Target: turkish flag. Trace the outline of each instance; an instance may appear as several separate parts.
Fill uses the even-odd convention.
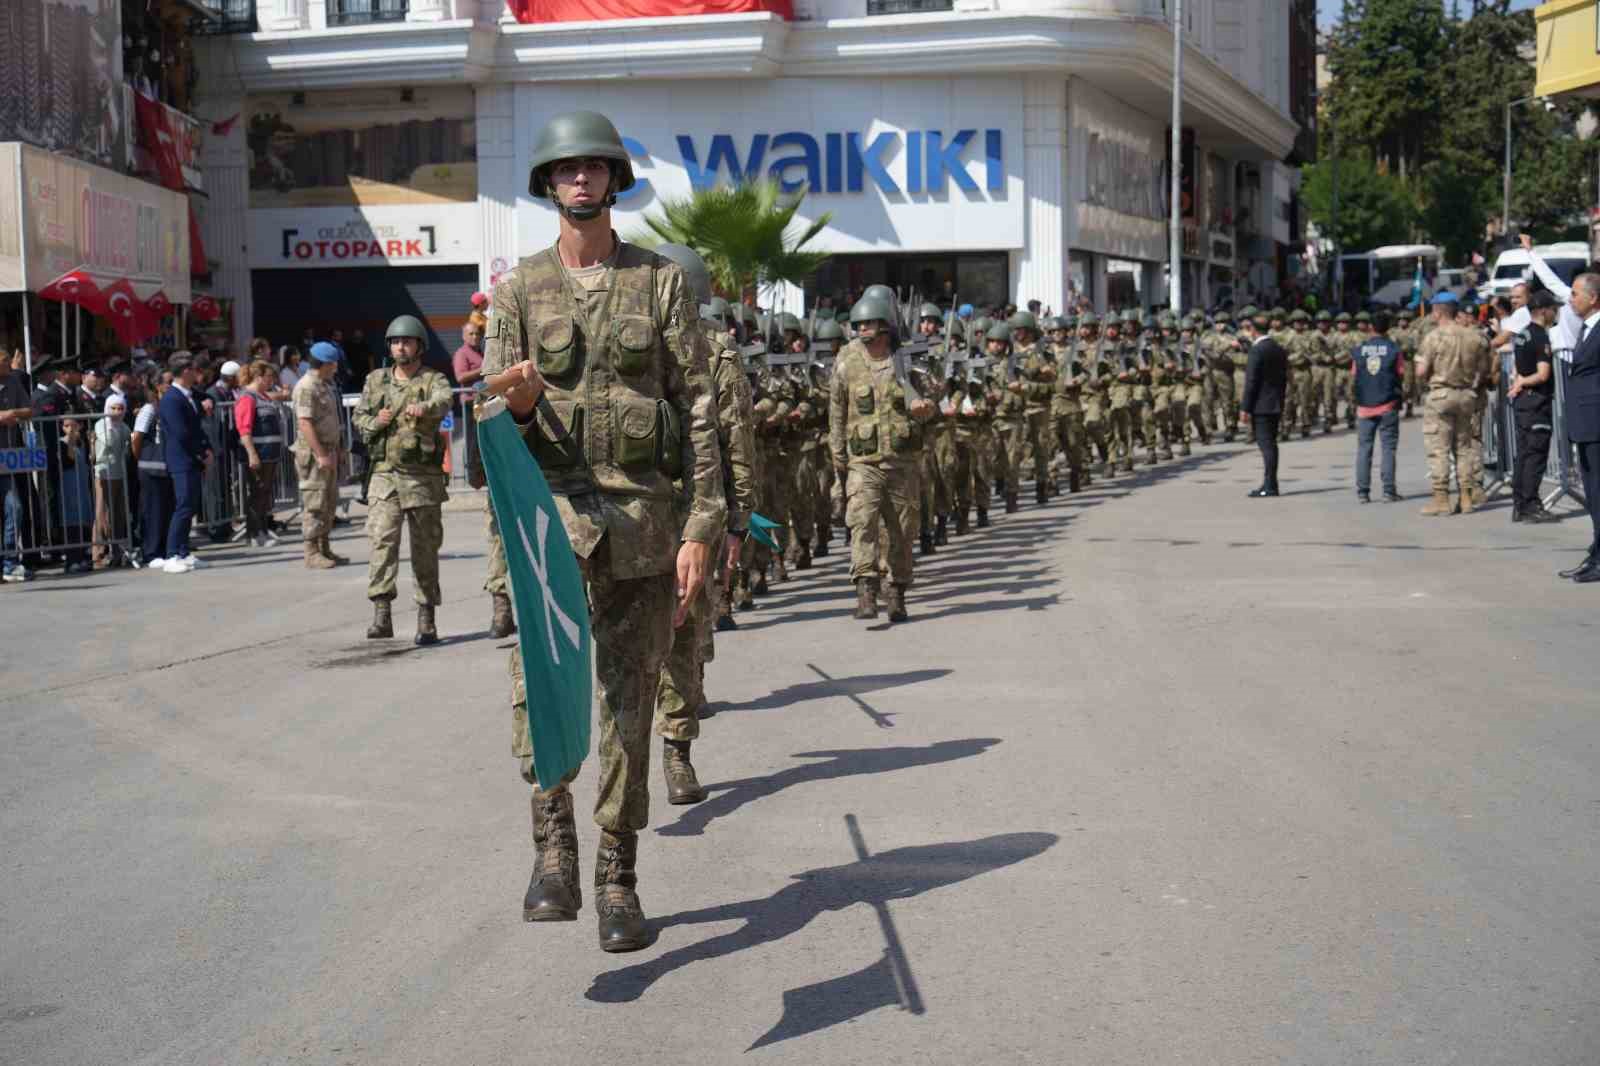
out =
[[[160,327],[159,319],[144,302],[137,297],[130,282],[126,279],[122,279],[105,289],[106,310],[104,315],[109,318],[119,338],[125,344],[132,346],[157,332]]]
[[[80,270],[73,270],[57,278],[39,290],[38,295],[46,299],[75,304],[97,315],[106,313],[105,296],[89,275]]]
[[[190,305],[190,312],[194,317],[203,321],[212,321],[221,316],[221,307],[211,296],[202,294],[195,297]]]
[[[145,301],[146,308],[159,318],[164,317],[172,312],[173,305],[163,291],[159,290]]]

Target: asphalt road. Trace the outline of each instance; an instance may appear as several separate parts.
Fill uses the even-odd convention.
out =
[[[1476,516],[1424,520],[1420,422],[1403,428],[1402,506],[1358,506],[1351,485],[1352,434],[1287,446],[1281,500],[1245,500],[1259,473],[1253,451],[1222,447],[1000,519],[921,566],[909,625],[856,623],[839,552],[767,597],[719,647],[708,684],[718,710],[694,752],[712,797],[696,808],[657,807],[641,849],[641,894],[660,936],[646,952],[609,957],[596,950],[592,907],[575,924],[525,925],[519,915],[531,857],[527,795],[511,756],[505,645],[487,639],[480,516],[449,516],[441,648],[365,640],[364,567],[307,573],[291,551],[211,551],[215,566],[188,576],[119,572],[0,588],[8,644],[0,684],[0,1063],[799,1063],[1588,1064],[1600,1060],[1596,613],[1600,592],[1555,580],[1587,541],[1586,521],[1512,526],[1503,502]],[[365,560],[360,531],[343,529],[340,549]],[[586,876],[597,833],[579,817]],[[582,808],[593,800],[592,764],[576,785]]]

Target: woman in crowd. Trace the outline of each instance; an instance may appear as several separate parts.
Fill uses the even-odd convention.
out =
[[[303,364],[302,354],[298,348],[292,345],[283,345],[278,350],[279,363],[282,368],[279,374],[279,385],[286,399],[298,382],[309,371]]]
[[[93,564],[96,569],[127,564],[127,556],[121,542],[129,538],[129,524],[127,482],[127,461],[131,445],[131,431],[126,420],[127,403],[123,396],[113,393],[106,398],[103,417],[96,423],[94,437],[95,509]]]
[[[283,410],[270,395],[278,381],[277,369],[265,360],[252,363],[241,372],[240,379],[244,387],[234,403],[234,424],[246,458],[244,503],[247,538],[259,547],[274,547],[278,542],[270,527],[278,468],[285,446]]]

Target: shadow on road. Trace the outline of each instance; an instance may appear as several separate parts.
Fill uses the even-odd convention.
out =
[[[585,997],[601,1004],[637,1001],[657,980],[696,962],[708,962],[778,941],[799,932],[820,915],[864,903],[879,911],[892,901],[907,900],[1036,857],[1059,841],[1055,834],[1034,832],[1003,834],[972,840],[899,848],[838,866],[805,871],[771,896],[670,915],[651,923],[656,934],[683,926],[743,921],[741,928],[664,952],[659,957],[596,975]],[[897,960],[887,955],[867,968],[823,982],[783,992],[783,1017],[752,1044],[752,1049],[827,1028],[881,1007],[905,1002],[895,973]]]
[[[998,737],[941,741],[928,745],[817,751],[796,753],[791,758],[824,760],[792,766],[772,774],[708,785],[710,798],[690,808],[675,822],[656,830],[662,836],[701,836],[709,822],[728,816],[748,804],[795,786],[847,777],[885,773],[948,762],[981,754],[1000,742]]]
[[[951,673],[950,669],[930,668],[897,673],[869,674],[834,679],[826,678],[786,686],[750,703],[717,706],[717,713],[779,709],[810,700],[838,696],[849,697],[939,679]]]

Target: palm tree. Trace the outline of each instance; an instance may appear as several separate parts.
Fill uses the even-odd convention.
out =
[[[828,253],[803,248],[831,222],[831,214],[825,213],[793,235],[790,227],[804,194],[784,194],[776,180],[698,189],[686,197],[662,199],[659,215],[646,215],[643,220],[649,231],[629,238],[644,243],[667,242],[685,244],[703,255],[716,288],[737,298],[749,287],[770,287],[783,282],[800,286],[830,257]]]

